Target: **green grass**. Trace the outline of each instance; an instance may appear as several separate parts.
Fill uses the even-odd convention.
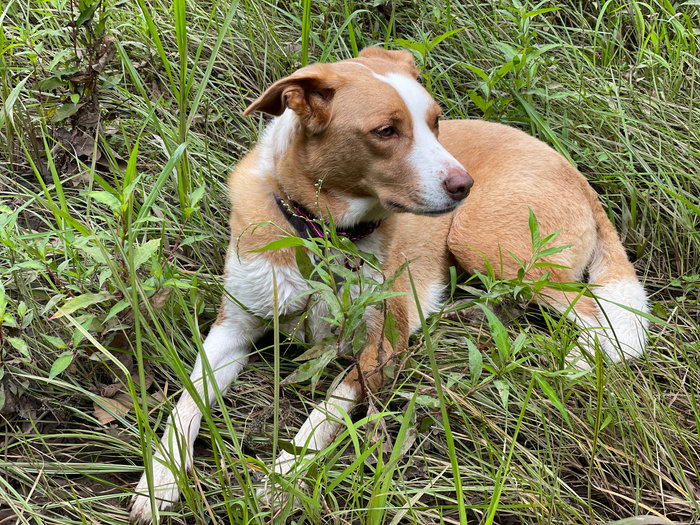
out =
[[[306,383],[279,386],[274,369],[286,378],[296,367],[300,350],[268,338],[258,345],[256,358],[206,420],[196,446],[195,477],[181,480],[184,504],[175,508],[171,523],[261,523],[278,522],[311,523],[409,523],[594,524],[648,514],[682,524],[700,522],[700,233],[700,8],[694,2],[584,2],[550,10],[550,4],[429,2],[186,2],[17,2],[3,3],[0,12],[0,330],[0,521],[10,523],[125,523],[126,507],[151,439],[160,434],[168,412],[187,380],[194,358],[216,313],[222,291],[220,277],[228,238],[225,175],[255,141],[263,121],[241,117],[242,110],[269,84],[308,61],[345,59],[368,44],[413,49],[424,81],[451,118],[483,118],[512,124],[544,140],[570,158],[595,186],[648,290],[655,317],[648,353],[642,359],[580,375],[564,368],[561,352],[575,344],[575,328],[546,312],[534,312],[504,325],[497,317],[486,323],[453,316],[431,316],[388,386],[346,422],[349,426],[303,475],[308,483],[296,506],[270,510],[255,503],[253,488],[278,445],[287,442],[345,364],[332,361],[314,390]],[[497,304],[513,292],[512,285],[489,282],[473,290],[474,281],[456,287],[458,298],[478,296]]]

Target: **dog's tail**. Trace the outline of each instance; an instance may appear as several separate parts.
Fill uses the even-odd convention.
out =
[[[648,314],[648,305],[646,293],[638,279],[633,266],[628,259],[618,235],[607,216],[594,191],[589,185],[587,193],[597,228],[597,239],[593,254],[588,266],[589,283],[593,285],[590,290],[595,297],[596,311],[592,316],[580,316],[587,329],[584,336],[591,344],[597,338],[599,344],[612,360],[617,361],[624,357],[637,357],[644,351],[647,341],[648,319],[641,314]]]

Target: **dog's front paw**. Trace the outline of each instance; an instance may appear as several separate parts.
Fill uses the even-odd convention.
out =
[[[289,493],[278,485],[272,483],[269,477],[265,476],[262,481],[262,485],[256,489],[256,501],[264,507],[270,508],[271,506],[280,507],[286,504],[289,499]]]
[[[571,349],[568,353],[565,358],[567,366],[575,371],[583,372],[591,370],[591,366],[588,361],[586,357],[580,348],[576,348]]]
[[[170,469],[160,463],[154,462],[153,469],[153,481],[154,490],[153,494],[155,498],[158,510],[166,510],[172,506],[179,498],[179,489],[176,483],[175,477]],[[129,505],[130,511],[130,523],[142,525],[155,522],[150,500],[146,475],[145,472],[141,478],[135,489],[135,493]]]
[[[285,506],[290,500],[294,501],[300,496],[300,492],[304,492],[309,493],[311,489],[307,483],[300,479],[295,482],[291,481],[283,486],[272,482],[266,475],[262,481],[262,485],[256,489],[256,499],[261,506],[268,508],[274,507],[279,508]]]
[[[256,489],[256,498],[259,503],[266,507],[279,507],[285,505],[290,498],[290,493],[289,489],[294,490],[294,486],[284,482],[285,487],[273,482],[269,476],[264,476],[261,481],[261,485]],[[284,476],[291,472],[297,462],[297,457],[283,450],[278,457],[273,470],[279,476]],[[303,489],[307,486],[300,480],[298,480],[298,486]]]

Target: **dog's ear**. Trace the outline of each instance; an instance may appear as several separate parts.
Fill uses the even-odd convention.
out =
[[[321,132],[326,128],[330,120],[332,103],[335,91],[331,84],[331,77],[320,66],[311,66],[300,70],[287,77],[276,82],[271,86],[242,113],[247,116],[254,112],[261,112],[276,116],[281,115],[287,107],[292,109],[300,118],[303,125],[313,133]]]
[[[406,50],[400,50],[392,51],[376,46],[364,48],[359,54],[357,58],[377,58],[392,61],[398,65],[408,74],[414,78],[418,77],[419,73],[416,67],[415,60],[412,54]]]

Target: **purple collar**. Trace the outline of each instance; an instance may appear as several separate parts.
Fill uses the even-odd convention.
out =
[[[319,219],[312,214],[299,203],[289,198],[285,200],[274,194],[275,200],[279,208],[287,220],[302,238],[325,238]],[[336,229],[336,235],[348,238],[351,242],[356,242],[368,236],[376,230],[380,225],[382,220],[370,222],[362,222],[349,229],[342,231]]]

